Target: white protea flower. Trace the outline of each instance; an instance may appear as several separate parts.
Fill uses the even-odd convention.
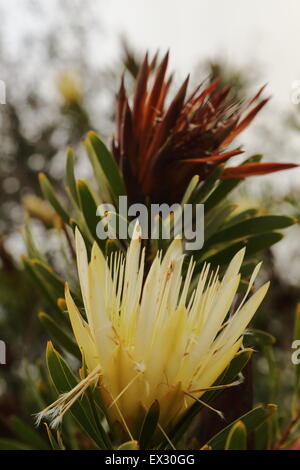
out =
[[[269,283],[262,286],[247,300],[260,266],[256,267],[251,277],[248,290],[242,302],[234,312],[231,308],[240,282],[239,272],[245,252],[244,248],[234,256],[222,280],[205,264],[192,294],[190,289],[194,266],[191,259],[186,276],[182,278],[182,266],[184,258],[181,240],[173,241],[164,257],[157,253],[145,280],[144,275],[144,253],[141,249],[140,227],[136,226],[132,241],[125,257],[117,252],[108,262],[96,243],[94,243],[89,264],[85,244],[80,232],[76,230],[76,245],[79,279],[86,313],[87,321],[83,319],[66,286],[66,302],[76,340],[84,355],[91,380],[97,381],[107,417],[111,425],[123,430],[130,439],[138,437],[144,417],[155,400],[160,404],[159,428],[163,433],[167,432],[190,406],[217,380],[241,347],[245,329],[265,296]],[[69,397],[63,396],[41,413],[40,418],[46,415],[60,417],[78,395],[74,389]],[[82,391],[87,389],[89,378],[83,381]]]

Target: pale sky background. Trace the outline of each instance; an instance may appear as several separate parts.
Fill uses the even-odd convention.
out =
[[[260,64],[263,80],[269,82],[269,88],[275,100],[288,105],[291,85],[293,81],[300,78],[300,0],[294,0],[176,0],[110,0],[94,2],[99,4],[99,12],[110,41],[114,42],[116,32],[125,32],[134,45],[142,49],[171,48],[173,64],[184,74],[191,70],[201,57],[224,57],[232,64],[243,65]]]
[[[274,101],[289,106],[289,99],[292,82],[300,78],[300,0],[294,0],[118,0],[73,0],[74,5],[82,6],[82,20],[86,4],[91,6],[95,22],[99,22],[104,33],[101,44],[96,40],[92,47],[91,53],[96,61],[102,64],[109,63],[118,56],[120,34],[125,34],[134,46],[142,51],[149,49],[153,51],[157,49],[165,50],[171,48],[171,64],[183,76],[190,72],[200,59],[224,57],[233,65],[259,66],[262,82],[269,82],[269,90],[274,96]],[[26,0],[0,0],[0,8],[6,12],[8,21],[4,30],[9,46],[17,52],[18,44],[17,39],[26,31],[44,31],[45,25],[38,16],[33,16]],[[37,0],[36,3],[46,10],[49,23],[60,24],[60,6],[65,0]]]

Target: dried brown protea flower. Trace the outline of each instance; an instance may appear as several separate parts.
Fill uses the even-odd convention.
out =
[[[229,98],[230,86],[219,89],[218,81],[197,87],[191,95],[187,96],[188,77],[184,82],[171,102],[167,105],[169,91],[173,76],[167,76],[168,54],[167,54],[156,68],[157,56],[149,63],[147,54],[138,74],[132,106],[129,103],[123,80],[119,91],[117,105],[117,127],[112,149],[124,176],[131,201],[138,201],[149,198],[153,202],[179,202],[192,176],[198,174],[203,181],[216,166],[243,152],[241,148],[229,148],[235,137],[247,127],[269,99],[260,99],[264,87],[247,103],[241,103]],[[270,163],[251,163],[225,169],[221,178],[244,178],[250,176],[259,175],[293,167],[293,164]]]

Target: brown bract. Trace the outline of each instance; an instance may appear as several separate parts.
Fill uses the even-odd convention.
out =
[[[123,173],[131,203],[148,199],[153,202],[180,202],[186,188],[192,176],[196,174],[200,175],[200,181],[205,179],[216,166],[243,152],[240,147],[232,147],[232,142],[251,122],[268,100],[261,98],[264,87],[246,104],[230,98],[230,86],[220,88],[217,80],[206,85],[202,84],[195,89],[191,95],[187,95],[188,77],[183,83],[171,101],[169,98],[172,75],[167,75],[168,53],[158,65],[156,55],[150,63],[147,53],[137,76],[133,100],[130,105],[122,78],[117,101],[117,118],[116,133],[113,142],[113,152]],[[222,178],[241,178],[268,173],[297,166],[293,164],[269,163],[253,163],[224,169]]]

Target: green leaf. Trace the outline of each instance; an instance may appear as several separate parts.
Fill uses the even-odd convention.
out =
[[[191,179],[189,184],[186,190],[182,199],[181,203],[182,207],[183,205],[191,202],[191,199],[196,187],[197,187],[199,181],[199,177],[198,175],[194,175]]]
[[[37,285],[39,285],[42,290],[46,295],[49,300],[55,308],[55,311],[59,313],[59,317],[55,316],[61,321],[68,327],[70,326],[70,322],[68,316],[60,314],[61,312],[57,305],[57,298],[64,298],[64,281],[50,267],[36,259],[30,260],[23,256],[23,261],[25,266],[29,269]],[[78,305],[82,305],[82,300],[77,294],[72,291],[72,296]]]
[[[231,383],[245,367],[251,358],[254,351],[252,349],[248,348],[242,350],[238,352],[231,362],[229,366],[226,370],[224,374],[224,377],[221,379],[222,383]]]
[[[215,234],[208,240],[206,242],[207,245],[210,245],[222,242],[222,243],[233,240],[238,239],[252,235],[257,235],[261,233],[267,233],[276,230],[285,228],[294,224],[297,221],[291,217],[271,215],[269,216],[254,217],[231,226]]]
[[[60,315],[60,311],[57,306],[56,299],[51,291],[49,291],[48,286],[43,282],[34,268],[32,263],[31,260],[24,256],[21,257],[23,263],[24,269],[27,274],[36,287],[38,287],[43,293],[45,297],[49,303],[53,307],[55,314],[59,313]]]
[[[30,258],[34,258],[38,259],[43,262],[45,262],[45,258],[41,252],[38,249],[34,241],[34,239],[32,235],[30,224],[30,219],[27,215],[25,218],[25,224],[23,232],[24,239],[26,246],[27,252]]]
[[[237,421],[232,427],[229,432],[227,437],[225,446],[225,450],[246,450],[247,446],[247,430],[245,424],[241,421]]]
[[[75,357],[79,360],[81,360],[82,355],[77,345],[74,340],[69,333],[63,330],[51,317],[45,313],[41,312],[38,316],[44,327],[49,334],[52,340],[58,343],[57,344]]]
[[[263,157],[263,155],[261,154],[256,154],[249,157],[249,158],[245,160],[242,164],[255,163],[257,163],[261,161]]]
[[[28,445],[35,450],[50,450],[48,443],[44,440],[34,428],[25,423],[18,417],[14,416],[11,420],[12,430],[15,435],[23,442]]]
[[[205,203],[205,211],[206,213],[211,210],[222,201],[223,201],[232,190],[235,189],[242,180],[240,179],[227,179],[229,180],[222,181],[212,193],[208,198]]]
[[[205,229],[204,233],[205,237],[204,250],[206,250],[206,241],[212,236],[220,231],[230,216],[236,209],[236,204],[229,204],[225,203],[227,204],[222,204],[218,205],[215,209],[205,214],[205,218],[204,225]]]
[[[147,448],[156,429],[159,420],[160,410],[159,401],[155,400],[149,409],[145,417],[141,430],[139,440],[140,448],[145,449]]]
[[[79,180],[77,183],[78,192],[82,211],[84,219],[92,237],[97,243],[103,252],[105,252],[105,244],[106,240],[102,240],[97,237],[96,228],[97,230],[97,224],[101,223],[101,219],[97,215],[97,208],[98,206],[92,193],[87,181]]]
[[[272,449],[275,443],[276,439],[276,432],[278,416],[278,412],[277,411],[268,418],[255,430],[255,434],[254,438],[255,442],[255,450],[268,450]]]
[[[117,448],[117,450],[139,450],[139,446],[137,441],[133,440],[134,441],[129,441],[124,443]]]
[[[250,259],[248,263],[248,261],[244,263],[243,264],[240,269],[241,277],[242,279],[246,279],[250,278],[257,264],[257,261],[255,260],[251,261]]]
[[[74,171],[74,158],[75,160],[74,152],[72,148],[69,148],[67,151],[66,163],[65,174],[65,183],[71,199],[78,207],[79,205],[79,200],[77,191],[76,182]]]
[[[60,297],[64,297],[64,282],[62,278],[55,273],[51,267],[35,259],[31,259],[30,262],[32,267],[45,285],[47,285],[49,290],[51,290],[54,300]]]
[[[250,328],[252,329],[247,329],[245,334],[246,338],[249,336],[249,339],[253,347],[253,342],[256,344],[263,346],[271,346],[275,344],[276,340],[274,336],[269,333],[262,330],[256,329]]]
[[[205,202],[216,186],[219,179],[224,169],[225,164],[220,164],[222,165],[217,165],[210,175],[209,176],[204,182],[200,183],[199,188],[194,192],[194,196],[192,202],[195,204],[197,204]]]
[[[111,193],[111,189],[106,177],[98,160],[97,156],[89,139],[87,137],[84,141],[84,143],[90,162],[92,166],[100,193],[101,197],[101,200],[110,203],[114,202]]]
[[[244,240],[235,243],[231,243],[229,246],[224,243],[217,245],[211,250],[209,250],[203,254],[197,263],[199,263],[199,267],[201,270],[202,263],[205,261],[214,265],[228,264],[236,253],[246,245],[246,254],[245,259],[252,257],[253,255],[262,250],[269,248],[274,244],[278,242],[283,238],[282,234],[275,232],[271,232],[271,233],[254,236]]]
[[[245,220],[251,219],[256,216],[257,216],[258,212],[258,209],[256,208],[252,208],[245,210],[237,213],[237,214],[232,216],[225,224],[226,228],[231,227],[231,226],[239,223]]]
[[[80,221],[74,220],[72,217],[70,220],[70,225],[72,229],[74,237],[76,228],[78,228],[82,235],[84,239],[88,255],[90,255],[91,251],[92,244],[94,241],[93,237],[92,237],[85,221],[81,212],[80,215]]]
[[[65,283],[63,279],[57,274],[54,271],[51,267],[43,263],[38,260],[32,259],[30,262],[33,268],[39,276],[42,281],[47,284],[49,288],[53,293],[53,297],[56,299],[60,298],[64,298],[64,293]],[[71,292],[72,296],[76,302],[80,305],[84,304],[82,300],[73,290]]]
[[[242,350],[238,352],[231,362],[229,366],[219,378],[214,385],[229,384],[233,382],[249,361],[253,354],[253,350],[249,348]],[[202,400],[208,403],[215,399],[222,391],[208,391],[203,395]]]
[[[98,135],[94,132],[90,131],[87,138],[89,141],[94,151],[100,166],[110,186],[112,195],[116,203],[118,197],[122,195],[126,195],[126,189],[122,178],[117,164],[113,156],[102,141]]]
[[[79,380],[73,373],[60,355],[53,347],[52,343],[48,342],[46,355],[49,372],[52,380],[59,394],[67,393],[78,384]],[[88,398],[84,394],[79,401],[75,402],[70,409],[71,413],[84,432],[102,449],[109,448],[106,443],[109,441],[108,436],[105,436],[106,444],[103,439],[105,432],[103,429],[99,429],[95,420]]]
[[[59,200],[58,199],[55,193],[55,191],[53,187],[48,179],[45,174],[41,173],[39,175],[39,179],[41,190],[44,196],[50,203],[57,213],[67,225],[69,222],[70,217]]]
[[[207,442],[207,445],[211,446],[213,450],[220,450],[224,449],[230,431],[235,424],[240,421],[246,426],[248,433],[252,432],[266,420],[276,411],[277,408],[275,404],[270,404],[266,406],[261,405],[255,408],[239,418],[232,423],[227,426],[216,435]]]

